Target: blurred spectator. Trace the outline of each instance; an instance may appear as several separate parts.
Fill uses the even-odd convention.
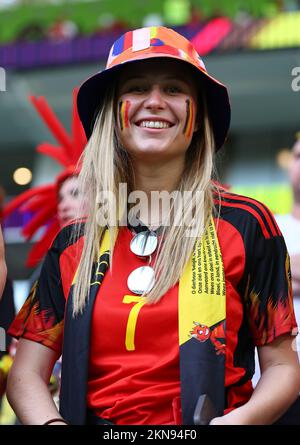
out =
[[[77,218],[79,214],[80,210],[79,205],[81,201],[81,197],[79,187],[79,177],[75,174],[67,177],[64,181],[60,183],[58,194],[57,215],[60,227],[61,228],[72,220]]]
[[[300,323],[300,132],[296,134],[297,139],[292,149],[292,156],[289,168],[289,177],[293,195],[293,201],[291,213],[284,215],[277,215],[276,219],[280,229],[282,232],[285,239],[290,256],[291,262],[292,283],[293,287],[295,312],[298,324],[299,327]]]
[[[289,176],[293,194],[293,203],[291,213],[284,215],[275,215],[276,220],[285,240],[290,257],[291,263],[292,282],[294,297],[294,309],[298,327],[300,326],[300,132],[295,135],[297,139],[292,149],[292,154],[289,169]],[[298,398],[278,423],[285,425],[300,425],[300,394]],[[256,358],[255,373],[252,380],[253,386],[256,386],[260,377],[260,373],[258,363],[258,357],[256,351]],[[298,344],[298,355],[300,360],[299,339],[298,337],[296,340]]]
[[[190,10],[190,18],[188,24],[187,22],[187,26],[192,27],[194,26],[199,27],[199,24],[205,20],[202,12],[199,8],[192,4]]]
[[[155,26],[160,26],[164,25],[164,20],[160,13],[152,13],[145,16],[142,23],[144,27]]]
[[[292,149],[289,167],[289,177],[293,195],[293,201],[291,213],[283,215],[275,215],[279,227],[284,237],[290,257],[291,263],[292,282],[294,298],[294,309],[298,327],[300,326],[300,131],[296,136],[297,140]],[[260,376],[257,353],[256,356],[256,371],[252,381],[253,385],[256,386]],[[300,359],[300,352],[298,346],[298,354]]]
[[[18,41],[35,41],[44,39],[46,36],[46,31],[44,27],[37,23],[31,23],[22,28],[18,33],[16,37],[17,42]]]
[[[47,35],[50,40],[58,41],[71,39],[75,37],[78,33],[78,27],[75,22],[71,21],[71,20],[64,17],[58,17],[55,22],[48,28]]]
[[[129,28],[129,24],[122,20],[116,18],[113,14],[109,13],[102,13],[97,20],[98,26],[95,31],[94,34],[99,35],[105,34],[109,32],[118,33],[122,34],[121,33]]]

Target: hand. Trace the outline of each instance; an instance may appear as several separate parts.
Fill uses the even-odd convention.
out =
[[[210,422],[209,425],[229,425],[231,424],[227,421],[226,416],[217,417],[213,418]]]
[[[213,418],[208,425],[245,425],[250,424],[249,420],[246,416],[245,410],[242,406],[233,410],[222,416]]]

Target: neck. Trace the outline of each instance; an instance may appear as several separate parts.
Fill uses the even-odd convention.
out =
[[[179,159],[173,159],[162,163],[161,161],[156,163],[141,163],[143,162],[134,163],[135,177],[135,190],[141,190],[148,194],[152,191],[166,191],[170,192],[176,189],[180,181],[184,168],[185,161],[183,157]]]
[[[165,191],[170,193],[178,188],[184,169],[185,161],[183,157],[179,159],[173,159],[163,163],[162,162],[154,163],[145,163],[139,162],[134,164],[135,176],[135,191],[143,191],[147,196],[147,202],[140,202],[140,218],[143,223],[150,226],[157,227],[162,224],[165,217],[167,217],[168,211],[161,205],[153,205],[154,202],[151,203],[151,192],[161,192]]]

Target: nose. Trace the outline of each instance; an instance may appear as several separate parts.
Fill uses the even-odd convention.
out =
[[[70,207],[70,205],[68,199],[61,199],[61,200],[58,204],[58,210],[60,213],[64,213],[68,211]]]
[[[163,93],[158,85],[153,85],[149,92],[144,104],[146,108],[155,109],[160,109],[164,108],[165,104]]]

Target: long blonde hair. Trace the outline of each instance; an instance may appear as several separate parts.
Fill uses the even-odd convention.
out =
[[[118,229],[118,224],[127,205],[127,197],[119,196],[119,183],[126,183],[128,187],[128,194],[134,188],[134,171],[128,154],[120,145],[115,131],[116,125],[114,109],[114,89],[111,89],[104,100],[103,105],[97,116],[91,137],[83,154],[81,172],[79,177],[82,195],[88,204],[88,217],[84,227],[84,244],[78,269],[74,291],[74,298],[73,315],[82,312],[88,298],[93,263],[98,259],[100,252],[100,246],[106,227],[100,227],[97,221],[99,207],[97,196],[102,191],[112,193],[121,204],[115,207],[114,203],[108,200],[106,214],[108,221],[116,220],[117,226],[107,224],[110,236],[110,267],[112,267],[112,257]],[[201,104],[204,115],[202,128],[195,133],[186,155],[186,167],[179,184],[179,193],[188,190],[192,192],[201,191],[203,198],[202,206],[195,206],[189,201],[184,201],[183,209],[172,207],[174,220],[179,220],[182,216],[175,213],[182,210],[186,214],[192,210],[195,224],[193,232],[196,236],[186,236],[186,226],[173,224],[163,228],[162,237],[163,241],[158,247],[154,269],[157,280],[152,290],[145,296],[148,304],[158,302],[168,289],[177,283],[192,253],[195,241],[202,236],[206,223],[213,210],[213,192],[217,187],[212,180],[214,169],[213,161],[215,149],[213,135],[207,112],[206,100],[202,97]]]

